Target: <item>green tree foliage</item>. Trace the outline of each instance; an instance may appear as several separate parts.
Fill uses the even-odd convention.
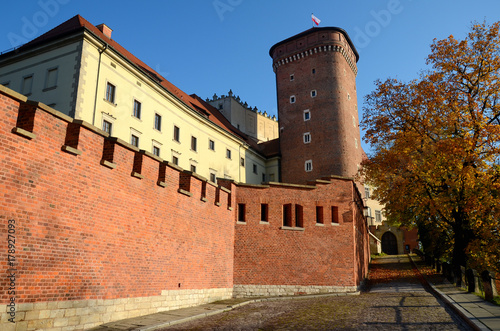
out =
[[[419,79],[406,83],[393,79],[376,82],[376,90],[366,97],[365,116],[361,125],[366,130],[365,139],[376,151],[364,163],[360,174],[375,188],[374,195],[385,205],[388,219],[412,226],[419,225],[425,232],[428,249],[439,249],[439,254],[451,254],[453,266],[470,266],[480,269],[492,269],[500,271],[500,227],[499,223],[500,211],[500,49],[499,22],[491,24],[473,24],[467,37],[460,41],[451,36],[443,40],[434,40],[427,61],[430,69],[421,73]]]

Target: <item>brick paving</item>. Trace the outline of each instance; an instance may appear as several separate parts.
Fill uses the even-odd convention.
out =
[[[444,304],[439,301],[422,286],[406,257],[390,257],[373,261],[367,291],[360,295],[352,296],[321,296],[313,298],[303,298],[299,300],[283,300],[252,303],[223,313],[162,329],[163,330],[335,330],[339,329],[348,330],[470,330],[469,326]]]

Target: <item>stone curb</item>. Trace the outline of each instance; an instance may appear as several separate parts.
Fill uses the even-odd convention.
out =
[[[413,260],[411,256],[408,256],[412,264],[417,270],[431,290],[437,296],[449,307],[457,314],[473,329],[477,331],[487,331],[492,330],[485,325],[477,318],[469,312],[458,303],[454,301],[451,297],[441,291],[427,280],[427,278],[421,273],[416,264]]]
[[[221,309],[217,309],[209,312],[191,316],[172,321],[146,326],[139,327],[134,329],[128,329],[131,330],[144,331],[155,330],[178,324],[184,323],[198,319],[218,314],[223,313],[248,304],[268,301],[291,300],[295,300],[315,298],[324,297],[337,296],[360,295],[360,291],[355,292],[346,292],[332,293],[309,295],[294,296],[278,297],[271,297],[254,299],[250,299],[233,305],[229,305],[225,308]]]

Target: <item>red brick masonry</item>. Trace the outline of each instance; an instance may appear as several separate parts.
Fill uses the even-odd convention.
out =
[[[7,304],[11,296],[7,294],[8,286],[8,220],[15,220],[16,303],[154,296],[160,295],[162,290],[230,288],[235,284],[255,284],[357,286],[366,274],[369,256],[366,223],[363,217],[361,198],[352,180],[332,177],[309,186],[291,186],[284,184],[272,184],[268,186],[251,186],[220,180],[220,186],[211,185],[201,176],[187,172],[149,153],[138,149],[84,122],[72,119],[42,104],[32,102],[6,88],[0,87],[0,241],[0,304]],[[291,204],[290,227],[283,228],[283,204]],[[260,224],[261,203],[268,203],[268,223]],[[245,224],[237,222],[239,204],[245,204]],[[302,223],[301,228],[296,226],[295,205],[300,205]],[[316,206],[322,207],[322,224],[316,224]],[[332,208],[337,215],[332,226]]]

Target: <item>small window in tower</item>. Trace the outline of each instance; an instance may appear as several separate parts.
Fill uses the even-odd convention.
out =
[[[352,99],[351,98],[349,92],[347,95],[348,100]]]
[[[295,103],[296,99],[295,96],[290,96],[290,103]]]
[[[255,174],[259,173],[257,171],[257,165],[255,164],[253,164],[253,173]]]
[[[209,150],[215,151],[215,142],[213,140],[209,139]]]
[[[316,72],[315,68],[312,69],[312,74],[315,74]]]
[[[305,161],[305,171],[307,172],[311,172],[313,170],[312,161],[313,160],[309,160]]]
[[[231,150],[230,149],[226,149],[226,158],[231,159]]]
[[[153,146],[153,154],[159,157],[160,155],[160,148],[157,146]]]
[[[316,97],[317,93],[317,91],[316,90],[312,90],[311,93],[311,97]]]
[[[242,156],[240,159],[240,166],[243,167],[245,166],[245,160]]]
[[[294,74],[291,74],[290,77],[290,81],[294,81]]]
[[[305,133],[303,134],[303,138],[304,144],[307,144],[311,142],[311,136],[310,132]]]
[[[304,121],[306,121],[310,120],[311,114],[310,115],[310,110],[306,109],[308,110],[304,110]]]
[[[191,164],[193,165],[190,166],[190,171],[194,173],[196,172],[196,165]]]
[[[172,156],[172,162],[174,165],[178,165],[179,162],[178,157],[174,156]]]

